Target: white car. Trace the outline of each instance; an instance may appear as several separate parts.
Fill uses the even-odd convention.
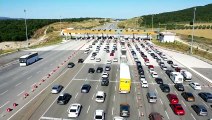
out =
[[[98,91],[96,94],[96,99],[95,100],[96,102],[100,102],[103,103],[105,99],[106,95],[107,94],[103,92],[105,91]]]
[[[163,57],[163,60],[165,61],[169,60],[165,57]]]
[[[101,58],[96,58],[96,62],[100,62],[101,60]]]
[[[115,120],[126,120],[126,118],[118,116],[116,116],[112,119]]]
[[[201,90],[201,85],[199,83],[195,82],[191,82],[189,85],[195,90]]]
[[[118,58],[114,58],[113,61],[114,62],[118,62]]]
[[[94,114],[94,120],[105,120],[105,115],[104,110],[96,110]]]
[[[162,68],[161,69],[165,71],[169,69],[164,65],[160,67]]]
[[[155,71],[151,73],[151,74],[153,78],[157,78],[158,76],[158,75]]]
[[[90,60],[95,60],[95,57],[93,56],[91,56]]]
[[[68,117],[73,118],[75,118],[79,116],[82,106],[82,105],[78,103],[74,103],[73,105],[72,103],[68,109]]]
[[[102,78],[108,78],[109,76],[109,74],[105,72],[102,74]]]
[[[107,64],[111,64],[113,62],[111,60],[107,60]]]
[[[149,69],[149,72],[152,73],[154,72],[154,69]]]
[[[86,51],[83,52],[86,54],[88,54],[90,52],[86,50]]]
[[[148,83],[146,80],[144,81],[141,82],[143,88],[148,88]]]
[[[173,67],[171,68],[174,68],[179,67],[177,66],[179,65],[175,64],[170,65]]]
[[[145,64],[147,66],[151,65],[150,64],[149,61],[146,61]]]

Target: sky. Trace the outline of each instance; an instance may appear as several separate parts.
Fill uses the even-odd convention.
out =
[[[161,13],[163,12],[167,12],[185,9],[190,7],[207,5],[212,3],[212,0],[0,0],[0,17],[21,18],[25,18],[24,8],[26,11],[26,17],[36,19],[50,19],[69,18],[90,17],[113,18],[130,18],[144,15]]]

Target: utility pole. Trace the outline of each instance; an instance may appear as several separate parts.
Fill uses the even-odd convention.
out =
[[[190,53],[193,54],[192,51],[193,44],[193,40],[194,28],[195,16],[196,8],[194,8],[193,19],[193,24],[192,28],[193,26],[192,31],[192,39],[191,46]]]
[[[60,17],[60,33],[61,31],[61,15]]]
[[[29,45],[29,44],[27,32],[27,28],[26,15],[26,10],[24,8],[25,18],[25,22],[26,34],[27,46],[28,49]]]

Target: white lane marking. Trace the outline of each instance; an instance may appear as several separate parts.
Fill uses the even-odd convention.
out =
[[[163,103],[161,99],[160,100],[160,101],[163,106]]]
[[[52,120],[61,120],[61,118],[48,117],[42,117],[39,119]],[[62,118],[62,120],[69,120],[71,119],[66,119]]]
[[[98,84],[97,83],[96,90],[98,88]]]
[[[155,89],[155,90],[158,95],[158,92],[156,88]]]
[[[181,100],[185,107],[186,107],[186,105],[183,100]]]
[[[136,101],[138,104],[138,97],[136,95]]]
[[[140,114],[140,110],[138,109],[139,116],[142,116]]]
[[[112,114],[113,116],[114,107],[112,107]]]
[[[7,90],[5,91],[4,92],[0,94],[1,95],[5,94],[5,93],[9,91]]]
[[[176,94],[178,97],[178,93],[175,91],[174,91]]]
[[[25,90],[23,91],[16,96],[19,96],[24,93]]]
[[[10,101],[8,101],[0,107],[1,108],[8,104]]]
[[[203,102],[204,105],[208,108],[210,107],[205,103]]]
[[[38,71],[37,74],[38,74],[42,71]]]
[[[115,94],[113,100],[114,102],[115,100]]]
[[[27,78],[27,80],[31,78],[33,76],[31,76]]]
[[[24,75],[28,73],[28,71],[22,74],[24,74]]]
[[[87,114],[89,112],[90,106],[90,104],[87,110]]]
[[[18,86],[23,83],[21,82],[17,84],[14,86]]]
[[[134,90],[135,90],[136,93],[136,86]]]
[[[168,119],[169,119],[169,117],[167,111],[165,111],[166,114]]]
[[[192,113],[191,112],[191,116],[192,116],[194,120],[196,120]]]
[[[75,100],[77,98],[78,94],[78,92],[75,96]]]
[[[95,94],[93,94],[92,101],[94,98]]]
[[[115,92],[116,90],[116,85],[115,87]]]

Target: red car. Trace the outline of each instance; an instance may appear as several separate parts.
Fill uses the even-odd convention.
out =
[[[114,52],[113,54],[111,51],[110,56],[114,56]]]
[[[149,61],[149,59],[145,58],[144,60],[145,62]]]
[[[181,68],[177,67],[175,69],[176,72],[180,72],[181,70]]]
[[[182,106],[180,105],[182,104],[171,104],[171,107],[173,111],[176,115],[185,115],[185,112]]]
[[[150,69],[154,69],[154,66],[153,65],[149,65],[148,68]]]
[[[168,94],[167,96],[168,100],[169,98],[170,104],[176,104],[180,101],[179,100],[175,94]]]

